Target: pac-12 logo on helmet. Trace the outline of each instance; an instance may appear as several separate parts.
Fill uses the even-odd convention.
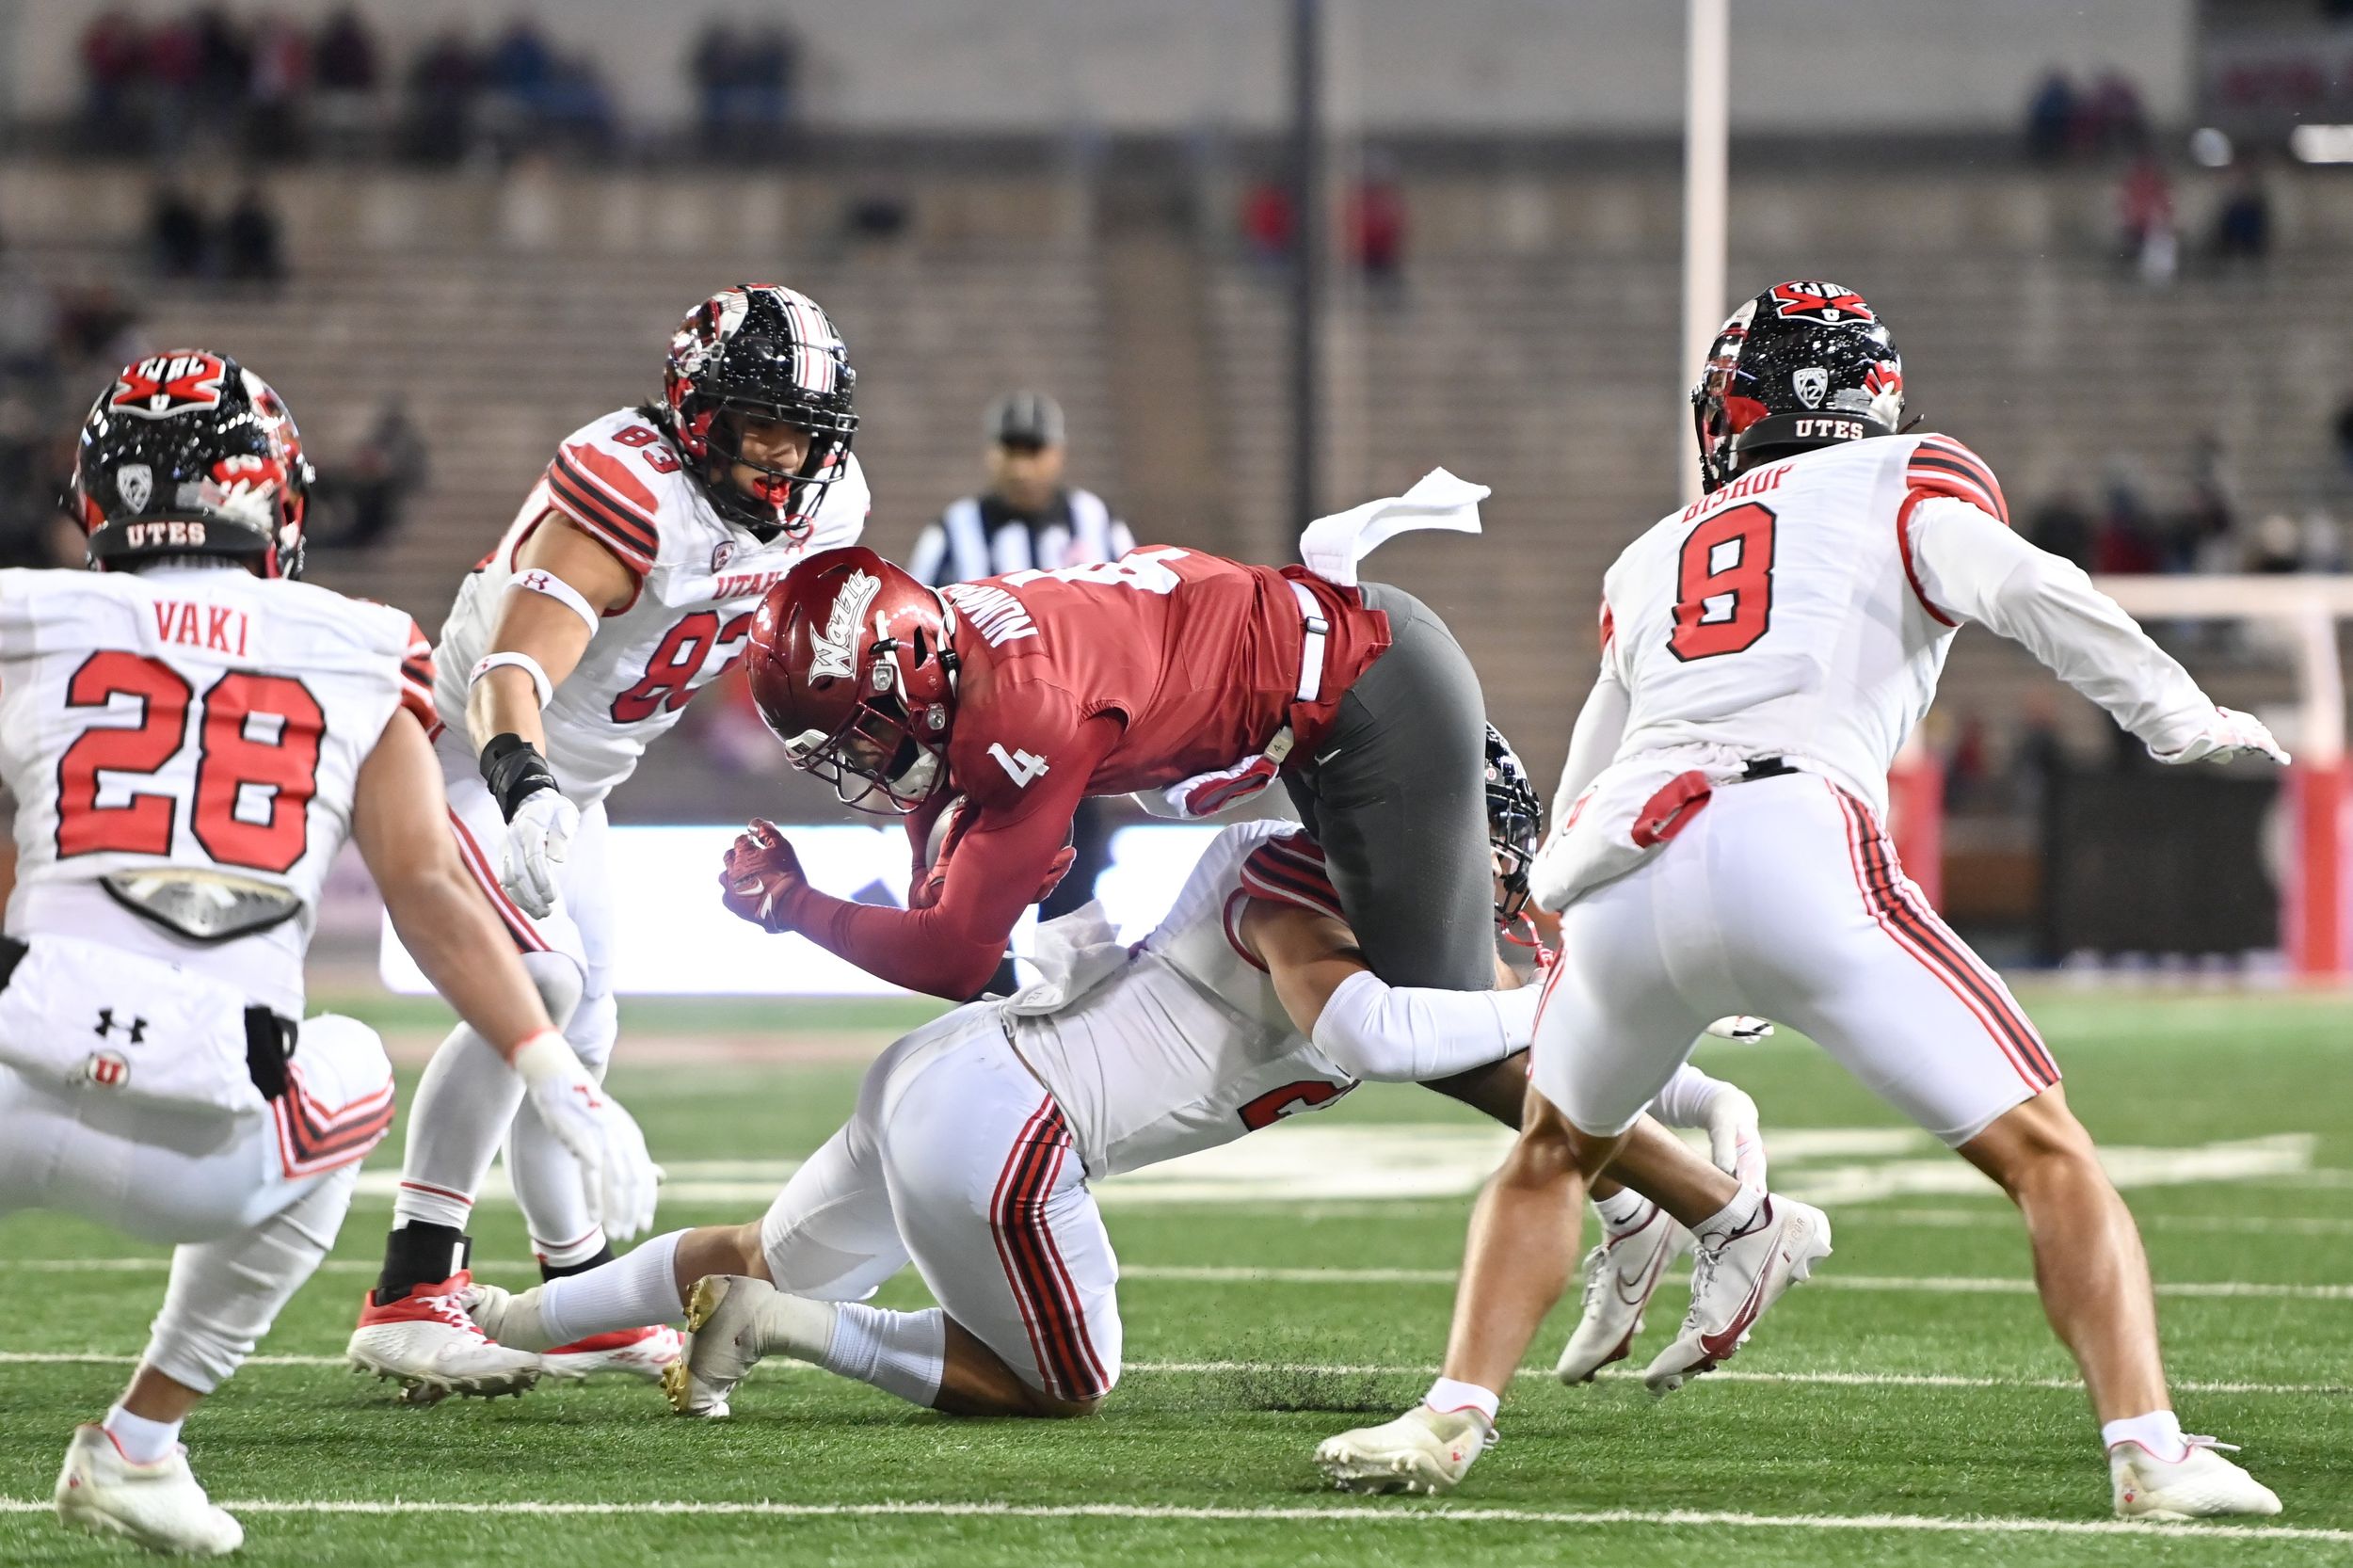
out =
[[[220,408],[227,364],[222,357],[209,353],[184,351],[148,357],[123,368],[106,403],[112,410],[156,421]]]

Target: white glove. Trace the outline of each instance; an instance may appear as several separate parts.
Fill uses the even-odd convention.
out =
[[[2283,766],[2292,760],[2263,723],[2250,713],[2219,706],[2206,727],[2178,749],[2169,753],[2151,753],[2163,764],[2181,764],[2203,760],[2227,762],[2244,755],[2262,753]]]
[[[512,1064],[527,1085],[528,1098],[545,1125],[580,1164],[586,1206],[613,1240],[625,1242],[648,1229],[655,1214],[656,1190],[664,1174],[651,1159],[641,1130],[624,1108],[606,1095],[561,1035],[546,1030],[524,1043],[516,1052]]]
[[[1705,1032],[1710,1036],[1743,1043],[1752,1043],[1771,1036],[1776,1029],[1769,1020],[1747,1015],[1733,1015],[1708,1024]]]
[[[556,790],[544,788],[534,791],[518,805],[508,826],[503,850],[500,876],[501,886],[527,914],[537,920],[548,917],[557,902],[559,872],[568,856],[569,840],[579,827],[580,810]]]
[[[1763,1189],[1766,1185],[1767,1160],[1761,1131],[1758,1107],[1750,1096],[1737,1088],[1727,1086],[1717,1093],[1702,1122],[1709,1137],[1711,1162],[1739,1181]]]

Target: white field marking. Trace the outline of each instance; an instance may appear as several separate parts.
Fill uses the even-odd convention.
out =
[[[1096,1194],[1106,1206],[1170,1204],[1265,1204],[1276,1192],[1286,1208],[1338,1200],[1395,1201],[1468,1196],[1481,1185],[1512,1144],[1508,1129],[1473,1124],[1289,1124],[1280,1128],[1093,1184]],[[1977,1195],[1986,1189],[1985,1177],[1925,1133],[1904,1128],[1795,1128],[1768,1130],[1775,1190],[1823,1206],[1853,1206],[1894,1197]],[[2313,1135],[2288,1133],[2182,1147],[2112,1145],[2101,1151],[2111,1180],[2127,1189],[2321,1176],[2312,1171]],[[663,1197],[669,1204],[711,1207],[766,1206],[800,1163],[794,1160],[669,1160]],[[362,1173],[357,1191],[361,1197],[388,1201],[398,1191],[398,1172],[383,1169]],[[493,1180],[479,1201],[512,1204],[508,1184]]]
[[[2135,1213],[2136,1225],[2143,1232],[2167,1232],[2306,1236],[2353,1236],[2353,1219],[2276,1216],[2179,1215]],[[2006,1206],[1981,1209],[1961,1208],[1881,1208],[1864,1206],[1841,1211],[1836,1220],[1841,1225],[1858,1224],[1931,1228],[1986,1228],[2017,1231],[2022,1225],[2016,1211]]]
[[[1945,1389],[2019,1389],[2080,1391],[2080,1379],[1846,1371],[1760,1371],[1722,1370],[1708,1374],[1710,1382],[1771,1385],[1901,1387]],[[1123,1364],[1124,1376],[1241,1374],[1428,1377],[1441,1369],[1436,1365],[1272,1363],[1235,1361],[1137,1361]],[[2279,1396],[2335,1396],[2353,1393],[2353,1384],[2178,1380],[2170,1384],[2175,1392]],[[0,1352],[0,1365],[136,1365],[140,1356],[115,1352]],[[244,1366],[314,1368],[349,1368],[348,1359],[340,1355],[264,1354],[248,1357]],[[779,1356],[762,1363],[762,1376],[817,1373],[818,1367]],[[1596,1375],[1601,1381],[1640,1381],[1641,1371],[1607,1368]],[[1543,1381],[1555,1376],[1548,1368],[1531,1367],[1517,1370],[1517,1378]]]
[[[1823,1530],[2300,1541],[2353,1543],[2353,1529],[2202,1523],[2180,1528],[2129,1521],[1905,1515],[1755,1514],[1721,1511],[1625,1509],[1569,1511],[1383,1503],[1253,1508],[1108,1504],[1035,1505],[917,1501],[827,1503],[696,1500],[621,1502],[232,1499],[218,1505],[236,1513],[383,1516],[421,1514],[561,1517],[624,1517],[633,1515],[725,1515],[798,1518],[920,1516],[1198,1522],[1271,1522],[1512,1524],[1600,1527],[1629,1526]],[[48,1499],[0,1498],[0,1513],[50,1513],[56,1505]]]
[[[1136,1281],[1217,1284],[1359,1285],[1452,1286],[1459,1276],[1449,1269],[1180,1265],[1122,1265],[1120,1277]],[[1846,1290],[1950,1294],[2035,1295],[2037,1286],[2028,1279],[1972,1276],[1891,1276],[1818,1273],[1806,1283]],[[2331,1301],[2353,1300],[2353,1285],[2222,1281],[2158,1283],[2157,1295],[2185,1298],[2235,1298]],[[53,1273],[163,1272],[170,1266],[168,1255],[150,1257],[110,1257],[11,1259],[7,1266],[13,1271]],[[379,1265],[359,1259],[333,1259],[322,1264],[318,1272],[375,1275]],[[494,1262],[476,1267],[476,1273],[536,1274],[536,1265],[518,1262]]]

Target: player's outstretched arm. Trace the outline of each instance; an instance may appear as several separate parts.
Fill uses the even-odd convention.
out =
[[[549,1019],[543,1002],[504,927],[458,858],[434,751],[415,715],[396,709],[359,775],[352,836],[384,900],[392,925],[426,977],[467,1022],[516,1067],[551,1128],[580,1161],[589,1207],[615,1235],[631,1236],[649,1225],[660,1175],[632,1119],[602,1092]]]
[[[625,604],[636,584],[630,568],[558,512],[550,511],[520,548],[489,649],[470,674],[467,722],[482,772],[509,825],[501,858],[501,884],[531,916],[546,917],[555,905],[560,867],[578,824],[578,808],[561,795],[546,760],[542,710],[577,665],[605,612]]]
[[[2064,680],[2105,710],[2161,762],[2185,762],[2260,752],[2284,764],[2287,755],[2258,719],[2214,704],[2190,675],[2073,564],[2032,546],[1977,505],[1948,497],[1930,497],[1913,506],[1909,524],[1910,563],[1921,595],[1933,614],[1947,621],[1974,620],[2025,647]]]
[[[1529,1045],[1534,1011],[1532,992],[1466,992],[1391,986],[1370,971],[1347,925],[1326,914],[1255,897],[1246,905],[1240,924],[1242,938],[1265,966],[1292,1023],[1339,1067],[1362,1080],[1419,1081],[1444,1078],[1498,1061]]]

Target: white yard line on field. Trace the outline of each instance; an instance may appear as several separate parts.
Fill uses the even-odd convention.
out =
[[[1450,1269],[1282,1267],[1123,1264],[1119,1276],[1130,1281],[1193,1283],[1452,1286],[1458,1275]],[[1961,1276],[1879,1276],[1823,1272],[1806,1282],[1815,1287],[1845,1290],[1948,1294],[2034,1295],[2037,1287],[2028,1279]],[[2158,1295],[2191,1299],[2228,1298],[2333,1301],[2353,1300],[2353,1285],[2216,1281],[2158,1283]],[[53,1273],[161,1272],[168,1269],[168,1256],[136,1257],[22,1258],[8,1261],[11,1271]],[[360,1259],[331,1259],[321,1265],[320,1272],[374,1275],[379,1266]],[[476,1273],[536,1273],[533,1264],[493,1262],[476,1266]]]
[[[1771,1385],[1866,1386],[1954,1389],[2043,1389],[2074,1391],[2082,1388],[2079,1379],[1851,1371],[1765,1371],[1721,1370],[1708,1375],[1715,1382]],[[1433,1364],[1326,1364],[1234,1361],[1145,1361],[1127,1362],[1121,1370],[1127,1375],[1261,1374],[1282,1376],[1431,1376],[1440,1369]],[[2178,1380],[2171,1384],[2178,1392],[2281,1396],[2329,1396],[2353,1394],[2353,1384]],[[0,1351],[0,1365],[136,1365],[139,1356],[121,1352]],[[344,1369],[350,1363],[341,1355],[256,1354],[246,1361],[247,1366]],[[777,1357],[761,1364],[773,1373],[815,1373],[815,1366]],[[1604,1381],[1640,1381],[1641,1372],[1615,1368],[1597,1374]],[[1553,1374],[1545,1368],[1525,1368],[1515,1375],[1527,1379],[1550,1379]]]
[[[1036,1505],[919,1501],[852,1503],[680,1501],[608,1502],[261,1499],[223,1501],[221,1507],[241,1513],[383,1516],[424,1514],[552,1517],[625,1517],[632,1515],[723,1515],[795,1518],[966,1517],[1193,1522],[1305,1522],[1355,1524],[1513,1524],[1568,1527],[1632,1526],[2011,1535],[2127,1536],[2353,1543],[2353,1530],[2220,1524],[2171,1527],[2122,1521],[1906,1515],[1763,1514],[1722,1511],[1616,1509],[1582,1511],[1383,1503],[1253,1508],[1108,1504]],[[0,1513],[47,1513],[55,1505],[46,1499],[0,1499]]]

